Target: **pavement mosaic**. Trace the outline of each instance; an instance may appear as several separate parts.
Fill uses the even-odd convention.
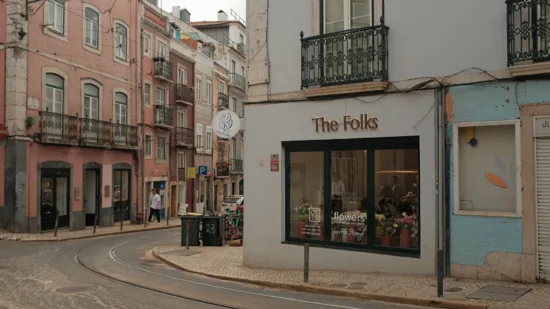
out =
[[[182,253],[182,247],[176,246],[169,247],[156,247],[154,250],[157,255],[169,262],[191,271],[208,275],[219,276],[236,279],[303,285],[303,270],[291,270],[257,269],[243,266],[242,257],[242,247],[194,247],[189,250],[194,253]],[[487,305],[491,308],[506,309],[548,309],[548,295],[550,295],[550,284],[518,284],[509,282],[455,279],[445,279],[444,286],[445,290],[444,299],[448,300],[461,301],[472,304],[482,304]],[[436,278],[429,276],[402,276],[377,273],[351,273],[328,271],[319,271],[311,270],[308,285],[326,288],[346,290],[356,292],[414,298],[436,298]],[[531,289],[531,291],[512,302],[506,302],[490,300],[468,299],[467,296],[487,286],[499,286]]]

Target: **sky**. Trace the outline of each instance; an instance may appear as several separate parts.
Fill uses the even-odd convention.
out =
[[[209,21],[213,21],[217,20],[217,12],[221,9],[228,13],[229,19],[233,19],[230,14],[232,8],[240,17],[246,21],[246,0],[158,0],[159,5],[167,12],[171,12],[173,6],[180,6],[181,9],[186,8],[191,12],[191,22],[208,20]]]

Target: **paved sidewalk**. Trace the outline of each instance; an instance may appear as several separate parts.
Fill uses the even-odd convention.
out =
[[[36,234],[20,233],[11,233],[0,229],[0,240],[11,240],[29,242],[48,242],[90,238],[122,234],[146,231],[167,229],[181,226],[181,220],[178,218],[171,218],[168,226],[165,219],[159,223],[154,223],[148,224],[146,229],[142,223],[141,225],[131,224],[129,220],[124,222],[122,232],[120,228],[120,223],[115,223],[115,226],[105,227],[97,227],[95,235],[93,232],[93,227],[87,227],[83,230],[75,231],[71,231],[67,229],[58,230],[57,237],[54,237],[54,231]]]
[[[347,273],[328,271],[310,271],[309,284],[303,284],[303,272],[299,270],[288,270],[256,269],[244,267],[242,263],[242,247],[193,247],[188,251],[178,246],[170,247],[157,247],[153,249],[153,254],[158,258],[171,265],[180,269],[217,278],[257,284],[272,287],[277,287],[310,292],[362,298],[419,305],[428,305],[445,308],[453,308],[546,309],[550,308],[550,284],[535,284],[531,285],[502,282],[456,279],[445,279],[444,288],[455,292],[444,292],[444,299],[437,299],[436,278],[428,276],[406,276],[388,275],[376,273],[369,274]],[[513,302],[503,302],[466,299],[466,296],[488,285],[532,288],[532,291]]]

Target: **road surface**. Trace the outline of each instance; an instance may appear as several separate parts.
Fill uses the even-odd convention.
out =
[[[190,274],[168,267],[146,254],[153,247],[161,245],[171,245],[178,242],[179,234],[177,229],[114,236],[87,240],[47,243],[29,243],[0,241],[0,309],[54,309],[58,308],[81,309],[101,309],[105,308],[126,309],[216,309],[224,308],[257,309],[408,309],[419,307],[390,304],[265,288],[231,282],[222,281]]]

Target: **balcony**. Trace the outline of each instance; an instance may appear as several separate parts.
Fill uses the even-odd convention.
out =
[[[193,105],[194,103],[194,89],[186,85],[182,84],[176,84],[175,99],[176,103],[184,103],[189,105]]]
[[[162,105],[155,105],[155,125],[163,127],[172,127],[173,125],[172,121],[173,117],[173,110],[170,108],[166,106]]]
[[[550,73],[550,21],[547,17],[550,12],[550,8],[548,1],[520,0],[507,0],[507,43],[508,55],[507,64],[512,76],[523,76],[537,74],[546,74]]]
[[[177,181],[185,181],[186,178],[184,177],[186,176],[185,173],[185,168],[183,167],[179,167],[178,170],[177,177]]]
[[[225,94],[221,92],[218,95],[218,104],[220,108],[229,109],[229,99],[228,95]]]
[[[81,123],[81,140],[84,145],[93,146],[98,146],[100,147],[106,144],[112,144],[113,140],[113,123],[111,122],[94,119],[83,118],[80,119]]]
[[[194,139],[193,130],[189,128],[180,127],[176,127],[176,137],[177,145],[180,146],[185,146],[190,147],[188,146],[193,146]]]
[[[301,89],[313,88],[370,82],[382,82],[364,86],[357,89],[350,89],[348,93],[355,92],[378,91],[383,90],[387,87],[388,73],[388,37],[389,27],[382,25],[374,26],[331,33],[304,38],[302,32],[300,33],[301,41]],[[323,95],[329,95],[337,93],[326,93]]]
[[[42,143],[50,143],[57,144],[74,145],[78,143],[78,114],[75,116],[67,115],[59,113],[50,112],[47,110],[39,112],[40,118],[40,139]]]
[[[234,173],[243,173],[243,160],[241,159],[231,159],[231,172]]]
[[[166,60],[163,58],[155,58],[154,67],[153,77],[161,80],[168,81],[172,81],[173,79],[172,63],[170,61]]]
[[[220,178],[224,178],[229,177],[230,171],[230,164],[227,162],[219,162],[217,163],[216,164],[216,177]]]
[[[243,43],[238,43],[236,48],[237,52],[242,55],[242,56],[246,58],[246,45]]]
[[[125,124],[115,123],[117,124],[113,124],[113,131],[114,147],[121,148],[134,148],[138,146],[138,141],[137,126],[133,126]]]
[[[244,91],[246,90],[246,81],[245,77],[236,73],[229,73],[230,83],[230,85],[238,88]]]

